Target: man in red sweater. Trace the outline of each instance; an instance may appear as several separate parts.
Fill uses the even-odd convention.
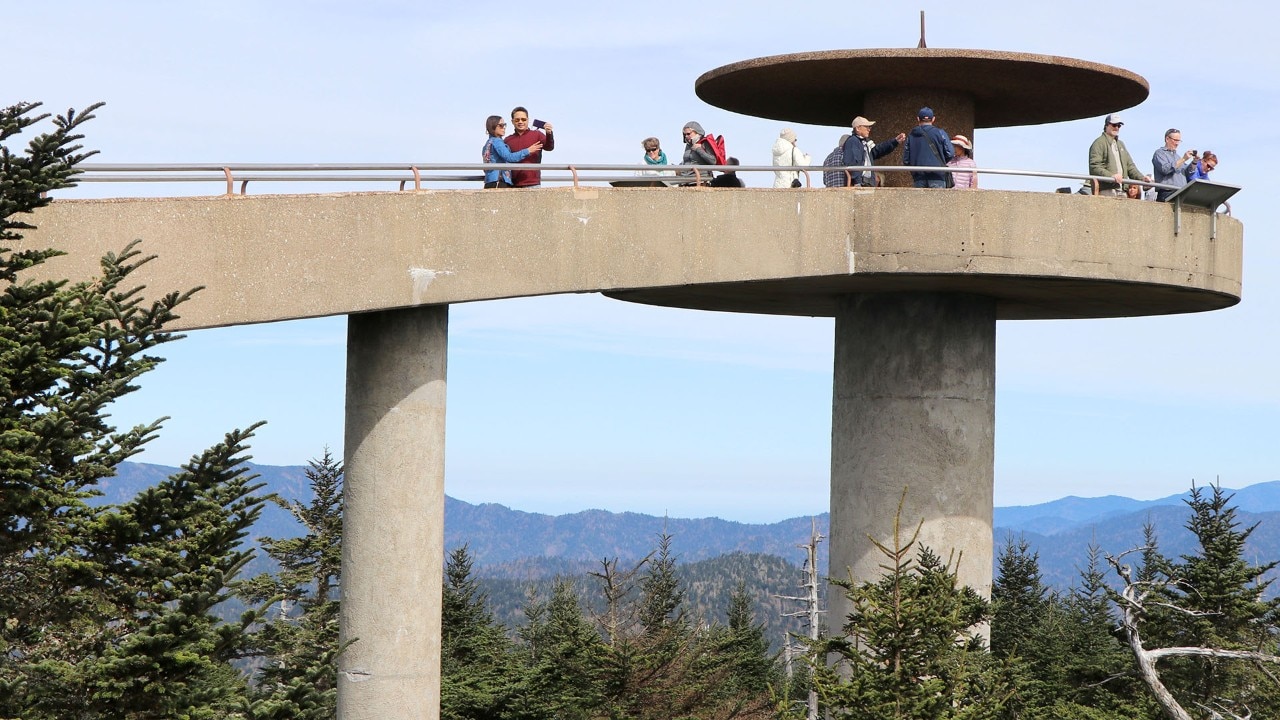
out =
[[[519,163],[541,163],[542,152],[554,150],[554,137],[551,123],[544,123],[541,129],[531,128],[528,110],[520,105],[512,110],[511,117],[515,133],[505,138],[505,142],[512,153],[528,148],[538,142],[542,142],[542,150],[531,153]],[[538,170],[513,170],[511,174],[514,187],[518,188],[539,186],[541,176]]]

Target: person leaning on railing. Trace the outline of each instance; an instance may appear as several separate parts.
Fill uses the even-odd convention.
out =
[[[1098,181],[1098,195],[1126,195],[1121,184],[1124,179],[1139,180],[1151,183],[1151,177],[1143,174],[1136,166],[1124,143],[1119,138],[1120,130],[1124,123],[1119,114],[1114,113],[1105,117],[1103,132],[1090,146],[1088,156],[1089,175],[1111,177],[1113,181]]]
[[[642,146],[645,151],[644,157],[644,161],[647,167],[645,170],[637,171],[637,175],[657,176],[665,173],[653,166],[668,166],[668,159],[665,153],[660,146],[660,141],[655,137],[648,137],[642,141]]]
[[[705,132],[702,126],[696,121],[690,121],[683,126],[682,133],[685,144],[682,160],[682,165],[717,165],[714,151],[710,149],[704,141]],[[702,183],[710,181],[711,171],[703,172]],[[693,176],[693,171],[689,170],[679,174]]]

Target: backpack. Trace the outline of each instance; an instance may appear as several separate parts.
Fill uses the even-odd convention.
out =
[[[727,158],[723,136],[717,136],[710,134],[706,134],[701,141],[706,143],[708,148],[715,157],[717,165],[726,165]]]

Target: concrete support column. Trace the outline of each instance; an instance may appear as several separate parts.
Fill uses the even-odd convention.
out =
[[[830,523],[830,576],[860,582],[880,578],[885,558],[867,537],[892,547],[894,518],[904,487],[907,491],[901,519],[904,543],[923,519],[919,541],[946,560],[953,549],[964,551],[958,567],[959,581],[989,597],[992,578],[992,517],[994,454],[995,301],[988,297],[937,293],[856,294],[841,298],[836,316],[835,336]],[[834,632],[843,624],[850,608],[842,594],[831,592],[827,625]]]
[[[950,90],[912,88],[900,90],[878,90],[866,92],[863,116],[877,122],[873,129],[872,137],[878,142],[889,140],[901,132],[909,133],[917,123],[917,112],[926,105],[934,110],[937,125],[947,131],[949,135],[962,134],[974,140],[975,102],[972,94]],[[892,187],[912,187],[910,175],[896,172],[885,174],[885,185]],[[903,154],[901,146],[877,162],[882,165],[903,165]]]
[[[341,720],[439,720],[440,659],[443,558],[444,468],[448,305],[350,315],[348,319],[344,506],[341,593],[341,643],[352,643],[339,659],[338,716]]]

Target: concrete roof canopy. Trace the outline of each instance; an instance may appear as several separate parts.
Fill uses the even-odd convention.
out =
[[[985,50],[905,48],[901,49],[847,49],[768,56],[733,63],[704,73],[695,82],[695,92],[703,101],[729,111],[768,119],[818,125],[847,126],[855,111],[865,105],[868,94],[896,92],[923,94],[938,90],[972,97],[975,128],[1005,127],[1060,122],[1103,115],[1138,105],[1150,95],[1147,81],[1131,71],[1102,64],[1058,56]]]

